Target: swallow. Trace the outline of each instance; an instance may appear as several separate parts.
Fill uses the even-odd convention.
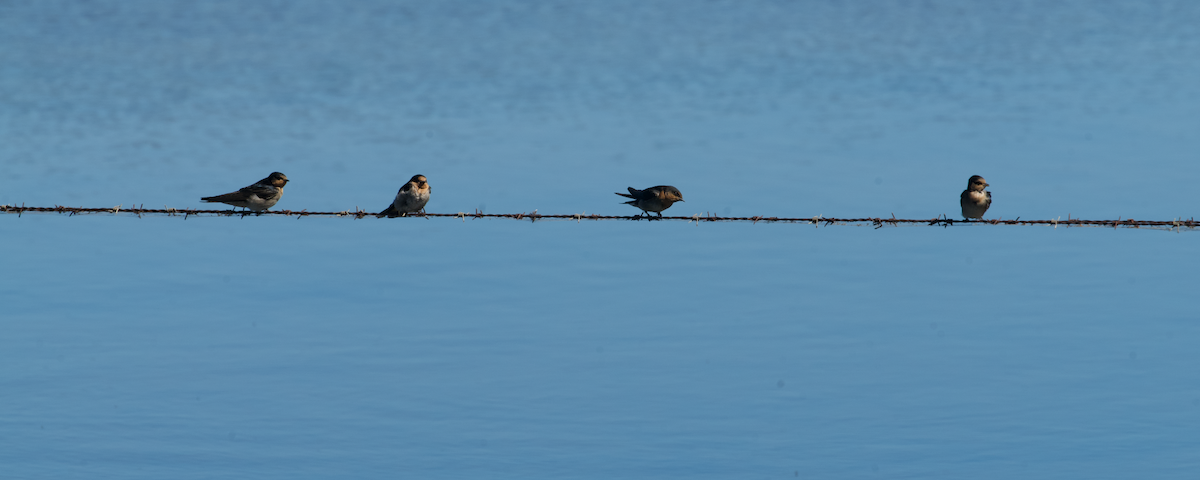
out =
[[[400,188],[393,202],[376,217],[381,218],[385,217],[392,218],[400,216],[406,216],[410,213],[420,212],[424,214],[424,208],[430,198],[431,189],[424,175],[414,175],[405,185]]]
[[[252,211],[259,212],[266,210],[275,205],[283,195],[283,188],[289,181],[285,174],[274,172],[267,177],[251,185],[234,192],[210,197],[202,197],[200,201],[209,202],[224,203],[232,206],[246,208]]]
[[[684,202],[681,192],[673,186],[656,186],[642,190],[638,190],[631,187],[627,187],[629,194],[617,193],[616,194],[633,200],[624,203],[634,206],[642,210],[648,217],[650,212],[658,213],[658,217],[663,217],[661,212],[671,207],[674,202]]]
[[[989,185],[983,177],[976,175],[968,179],[968,187],[960,194],[960,202],[963,217],[969,219],[974,218],[981,219],[992,203],[992,196],[990,192],[985,190]]]

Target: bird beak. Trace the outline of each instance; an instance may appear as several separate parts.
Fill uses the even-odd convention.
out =
[[[984,187],[987,187],[991,185],[987,183],[984,183]]]

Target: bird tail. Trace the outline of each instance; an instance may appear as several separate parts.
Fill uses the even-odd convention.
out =
[[[389,206],[380,213],[375,216],[378,218],[385,218],[383,217],[393,218],[397,216],[395,208],[393,204],[389,204]]]
[[[637,199],[636,195],[641,191],[630,187],[626,187],[630,194],[620,193],[614,193],[627,198],[632,198]]]

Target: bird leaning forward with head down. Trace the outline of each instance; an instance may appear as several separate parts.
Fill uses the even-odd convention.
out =
[[[251,185],[234,192],[210,197],[202,197],[201,201],[212,203],[224,203],[232,206],[246,208],[252,211],[261,212],[268,209],[276,204],[282,196],[284,187],[289,181],[285,174],[274,172],[267,177]]]
[[[968,187],[960,194],[960,202],[963,217],[969,219],[973,218],[977,219],[981,219],[992,203],[992,196],[990,192],[985,190],[989,185],[983,177],[976,175],[968,179]]]
[[[663,217],[661,212],[669,208],[676,202],[684,202],[681,192],[673,186],[656,186],[642,190],[638,190],[631,187],[626,187],[630,194],[616,193],[617,195],[633,199],[624,203],[634,206],[642,210],[648,218],[650,212],[657,213],[659,218]]]
[[[377,218],[394,218],[400,216],[406,216],[410,213],[424,212],[424,208],[430,198],[431,189],[424,175],[414,175],[405,185],[400,188],[391,205],[377,215]]]

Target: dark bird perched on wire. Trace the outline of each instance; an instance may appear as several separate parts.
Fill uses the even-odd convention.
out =
[[[983,177],[976,175],[968,179],[968,187],[960,194],[960,202],[963,217],[969,219],[974,218],[981,219],[992,203],[992,196],[990,192],[985,190],[989,185]]]
[[[284,187],[289,181],[285,174],[274,172],[267,177],[252,185],[243,188],[235,192],[209,197],[202,197],[201,201],[213,203],[224,203],[232,206],[246,208],[252,211],[259,212],[266,210],[275,205],[282,196]]]
[[[676,188],[672,186],[656,186],[642,190],[638,190],[631,187],[627,187],[629,194],[617,193],[616,194],[633,200],[624,203],[634,206],[642,210],[648,217],[650,212],[658,213],[658,217],[663,217],[661,212],[671,207],[674,202],[684,202],[681,192]]]
[[[400,188],[391,205],[377,215],[377,218],[387,217],[392,218],[400,216],[406,216],[410,213],[424,212],[424,208],[430,198],[431,189],[424,175],[414,175],[405,185]]]

